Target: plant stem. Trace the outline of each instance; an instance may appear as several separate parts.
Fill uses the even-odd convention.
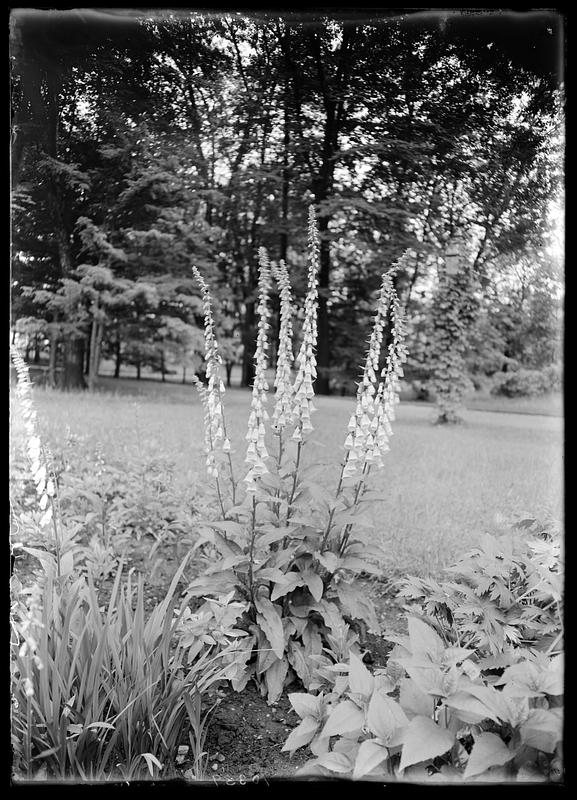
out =
[[[233,466],[232,461],[231,452],[227,453],[229,468],[231,484],[231,489],[232,505],[236,507],[236,487],[237,485],[234,476]],[[222,413],[222,425],[225,439],[228,439],[224,415],[224,410]],[[222,404],[222,401],[219,394],[219,399]]]
[[[223,518],[224,520],[226,517],[226,511],[225,511],[223,499],[220,487],[220,482],[217,476],[215,479],[216,488],[220,506]],[[224,532],[224,537],[226,540],[226,532]]]
[[[330,511],[326,529],[320,547],[320,551],[323,552],[330,533],[333,520],[336,508],[336,504]],[[336,501],[341,493],[344,471],[349,459],[349,451],[347,451],[345,459],[341,466],[341,470],[335,496]]]
[[[248,573],[249,589],[252,605],[255,606],[254,589],[253,568],[254,550],[254,546],[256,535],[256,499],[253,495],[252,502],[252,513],[249,550],[249,568]]]
[[[286,522],[287,526],[290,519],[292,509],[292,504],[294,500],[298,478],[298,472],[300,464],[300,460],[302,448],[303,443],[300,440],[297,444],[297,453],[295,463],[295,467],[293,479],[293,483],[288,505]]]
[[[365,483],[370,473],[370,466],[365,462],[362,473],[361,478],[356,486],[353,506],[354,508],[358,503],[359,497],[361,493],[361,489]],[[342,557],[344,549],[350,537],[350,533],[352,529],[353,523],[348,523],[345,528],[341,542],[339,546],[339,552]]]

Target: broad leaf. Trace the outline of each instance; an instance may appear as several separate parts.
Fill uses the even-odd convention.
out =
[[[380,624],[373,604],[364,592],[346,583],[342,582],[336,586],[337,594],[342,607],[347,614],[353,619],[359,619],[367,622],[371,631],[375,633],[380,633]]]
[[[265,672],[265,680],[267,688],[267,700],[268,704],[273,704],[280,698],[288,671],[288,660],[284,657],[274,662]]]
[[[316,718],[320,715],[321,697],[303,693],[289,693],[288,698],[293,708],[298,715],[302,719],[308,716]]]
[[[337,705],[331,713],[322,731],[322,737],[345,734],[361,729],[364,723],[365,717],[364,712],[350,700],[344,700]]]
[[[367,725],[372,732],[387,745],[391,744],[394,740],[396,745],[399,743],[395,739],[395,733],[400,729],[408,725],[409,721],[400,705],[396,701],[376,691],[372,694],[367,713]]]
[[[266,598],[261,597],[255,600],[255,604],[257,611],[257,622],[266,635],[272,647],[273,651],[278,658],[282,660],[284,653],[284,632],[279,608]]]
[[[328,752],[317,759],[313,764],[321,766],[334,772],[345,774],[351,772],[353,768],[353,765],[349,757],[344,754],[336,752]]]
[[[418,657],[427,656],[433,661],[439,663],[441,662],[445,648],[443,641],[433,628],[416,617],[408,617],[408,629],[412,655]]]
[[[321,565],[331,573],[335,571],[340,564],[341,560],[338,555],[330,551],[326,551],[322,553],[318,551],[314,553],[314,555]]]
[[[473,747],[471,751],[464,775],[465,779],[482,773],[491,767],[503,765],[512,759],[515,755],[496,734],[488,732],[483,732],[476,735]]]
[[[373,692],[374,686],[374,677],[368,670],[360,658],[350,651],[349,670],[349,683],[350,691],[355,694],[359,694],[368,700]]]
[[[323,582],[319,575],[311,571],[301,572],[302,579],[309,589],[316,602],[320,601],[323,595],[324,589]]]
[[[388,758],[388,752],[386,748],[374,741],[369,740],[361,743],[356,758],[353,773],[353,780],[359,780],[373,770],[380,764]]]
[[[402,772],[406,767],[443,755],[453,746],[455,739],[454,734],[447,729],[441,727],[428,717],[418,716],[412,719],[405,732],[400,768]]]
[[[530,714],[526,722],[522,725],[520,730],[522,742],[526,745],[530,746],[547,753],[553,753],[558,743],[562,739],[563,733],[563,726],[562,713],[560,709],[549,710],[543,709],[533,709]]]
[[[500,722],[494,714],[483,702],[466,692],[457,692],[450,697],[445,699],[445,703],[456,715],[461,721],[471,724],[477,724],[485,720],[490,719],[495,722]]]
[[[306,689],[308,688],[311,677],[311,673],[309,665],[305,657],[304,648],[297,642],[289,639],[287,656],[289,663],[303,683]]]
[[[291,527],[284,527],[280,528],[273,528],[268,532],[261,535],[258,539],[258,545],[264,547],[281,540],[286,536],[292,536],[295,530]]]
[[[405,678],[401,680],[400,689],[400,703],[405,712],[415,715],[419,715],[426,716],[432,714],[433,702],[431,696],[422,691],[416,683],[411,678]]]
[[[272,590],[270,599],[273,601],[283,596],[292,591],[297,587],[303,585],[303,580],[299,573],[293,572],[289,572],[284,575],[283,576],[282,580],[275,582]]]
[[[301,722],[290,734],[282,747],[282,751],[292,752],[310,743],[314,737],[319,727],[319,722],[311,716],[305,716]]]

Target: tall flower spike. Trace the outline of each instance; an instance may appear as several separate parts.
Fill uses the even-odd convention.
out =
[[[268,364],[267,351],[269,347],[268,339],[269,319],[271,315],[268,304],[268,299],[271,287],[271,271],[269,259],[265,249],[259,248],[259,275],[257,312],[259,316],[255,355],[255,376],[253,385],[251,406],[246,437],[248,444],[245,462],[250,465],[249,471],[245,478],[248,493],[256,490],[256,477],[269,472],[264,460],[269,456],[265,442],[265,423],[268,418],[266,409],[268,385],[266,378],[266,371]]]
[[[205,357],[206,364],[207,390],[205,402],[205,420],[210,429],[206,436],[206,441],[210,440],[210,447],[212,456],[210,466],[207,461],[210,476],[218,477],[218,462],[216,456],[217,451],[227,452],[230,447],[225,432],[223,409],[223,398],[225,387],[220,374],[220,367],[222,360],[218,350],[218,344],[215,336],[211,297],[208,285],[202,276],[197,267],[193,266],[191,270],[201,289],[204,319]]]
[[[309,209],[308,244],[309,263],[308,268],[308,289],[305,303],[302,341],[297,358],[298,370],[294,386],[293,417],[295,421],[295,427],[292,439],[298,442],[303,440],[303,432],[309,431],[313,429],[310,418],[312,413],[315,409],[312,400],[314,396],[313,382],[317,375],[315,350],[317,342],[317,314],[318,296],[317,277],[319,266],[319,253],[320,249],[319,236],[313,205]]]
[[[400,380],[403,375],[403,364],[407,358],[407,350],[405,344],[406,331],[404,317],[396,291],[392,297],[390,314],[391,324],[391,341],[389,345],[386,363],[381,373],[381,379],[379,383],[375,405],[376,409],[375,444],[375,464],[379,467],[383,465],[382,457],[389,449],[388,441],[393,432],[390,424],[395,418],[395,406],[399,401],[398,393],[400,388]]]
[[[344,478],[353,477],[366,463],[370,464],[375,460],[376,402],[379,362],[384,331],[392,294],[394,290],[390,272],[383,274],[380,292],[362,376],[357,388],[356,407],[349,421],[345,447],[348,452],[343,474]]]
[[[293,331],[292,324],[292,297],[290,280],[285,262],[281,260],[278,265],[272,266],[272,273],[276,280],[280,291],[280,311],[279,342],[276,371],[274,384],[275,388],[275,405],[272,417],[272,428],[279,433],[292,421],[293,403],[292,366],[294,359],[292,344]]]
[[[48,467],[47,459],[42,447],[37,425],[37,417],[32,398],[32,385],[30,379],[28,367],[15,345],[11,345],[10,350],[17,377],[16,393],[20,401],[26,434],[26,448],[36,489],[40,509],[43,513],[40,519],[40,527],[44,527],[51,522],[53,514],[53,504],[52,499],[55,495],[55,483]]]

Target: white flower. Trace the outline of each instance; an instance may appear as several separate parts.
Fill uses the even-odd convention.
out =
[[[383,466],[382,456],[389,449],[388,440],[392,433],[390,422],[394,419],[394,406],[398,401],[399,380],[402,375],[402,363],[406,358],[404,322],[392,278],[401,265],[399,261],[393,268],[383,275],[381,288],[361,381],[358,383],[356,410],[349,420],[344,447],[348,451],[342,477],[353,477],[367,465]],[[391,338],[385,367],[382,371],[380,380],[377,379],[382,343],[387,316],[390,316]]]
[[[278,284],[280,291],[280,317],[279,344],[275,380],[274,384],[276,392],[275,397],[275,405],[272,417],[272,428],[279,432],[292,421],[293,411],[293,400],[294,390],[292,384],[292,366],[294,359],[292,347],[292,315],[293,311],[290,281],[286,264],[282,260],[278,266],[272,267],[272,272]]]
[[[252,392],[251,407],[246,438],[249,442],[246,455],[245,462],[251,465],[248,474],[244,479],[252,491],[255,478],[269,471],[264,461],[269,456],[265,442],[265,421],[269,418],[265,407],[267,400],[268,383],[266,379],[268,340],[269,319],[271,315],[268,305],[268,299],[271,286],[271,271],[269,259],[265,249],[260,247],[259,254],[259,275],[257,312],[259,316],[258,329],[255,352],[255,375]]]
[[[315,349],[317,342],[317,316],[318,296],[317,277],[319,266],[319,235],[313,206],[309,206],[309,246],[308,289],[305,301],[302,343],[297,358],[298,370],[294,386],[294,394],[293,417],[295,421],[295,431],[292,437],[294,441],[302,441],[302,430],[313,430],[310,422],[310,415],[315,409],[312,402],[314,395],[313,381],[317,377]]]

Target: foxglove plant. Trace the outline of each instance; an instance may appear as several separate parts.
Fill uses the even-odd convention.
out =
[[[309,211],[308,241],[309,245],[308,288],[305,302],[302,341],[297,358],[298,370],[294,387],[294,400],[293,413],[295,424],[292,440],[301,443],[303,439],[303,434],[312,431],[311,414],[315,409],[312,400],[314,396],[314,380],[317,376],[315,350],[317,342],[317,312],[318,298],[317,277],[319,266],[319,236],[312,205]]]
[[[269,456],[265,441],[266,428],[265,424],[269,417],[265,407],[268,401],[267,394],[269,388],[266,376],[266,371],[268,364],[267,351],[269,347],[268,339],[269,319],[271,315],[268,305],[268,300],[271,287],[271,276],[270,263],[265,249],[261,248],[259,252],[259,301],[257,307],[257,312],[259,316],[255,355],[255,374],[252,393],[251,409],[248,421],[248,428],[246,438],[248,445],[245,462],[249,464],[249,471],[244,479],[247,492],[256,492],[256,479],[269,471],[265,461]]]
[[[275,392],[275,404],[272,419],[272,428],[279,438],[279,459],[282,460],[282,431],[293,422],[294,392],[292,381],[292,368],[294,360],[292,343],[293,335],[293,327],[292,322],[293,310],[292,306],[293,302],[289,275],[285,262],[281,261],[272,268],[272,273],[278,285],[280,292],[280,313],[279,342],[275,380],[274,384]]]
[[[54,516],[55,492],[55,481],[50,475],[46,454],[43,450],[37,426],[37,416],[32,397],[32,386],[27,365],[15,345],[11,345],[11,355],[17,376],[16,394],[19,400],[25,427],[26,439],[26,448],[38,499],[39,508],[43,512],[39,521],[40,529],[49,526]]]
[[[32,396],[32,386],[27,365],[15,345],[11,345],[11,356],[17,375],[16,395],[19,401],[24,421],[27,454],[34,483],[38,506],[37,512],[31,516],[22,514],[23,527],[35,526],[44,546],[42,549],[18,544],[24,551],[39,561],[46,574],[55,573],[59,579],[73,574],[75,557],[80,554],[81,549],[75,538],[75,530],[64,525],[59,509],[58,488],[50,457],[42,443],[38,428],[37,415]],[[47,539],[48,531],[53,535]]]
[[[230,440],[227,436],[223,405],[225,387],[221,377],[220,368],[222,361],[219,351],[214,329],[215,325],[213,316],[210,289],[196,266],[192,266],[192,272],[201,289],[204,323],[205,353],[207,386],[204,391],[195,375],[194,382],[201,398],[205,412],[205,449],[207,474],[215,480],[222,510],[224,512],[220,482],[220,471],[221,453],[227,457],[232,493],[232,504],[235,504],[236,486],[232,464]]]
[[[226,513],[218,485],[222,519],[205,521],[204,527],[222,558],[215,563],[212,553],[204,574],[191,585],[190,594],[217,597],[235,594],[246,611],[239,613],[237,628],[244,633],[240,650],[246,669],[243,677],[235,677],[234,688],[240,691],[252,677],[271,703],[278,699],[285,682],[296,676],[306,688],[318,686],[314,666],[324,662],[323,648],[358,649],[357,635],[350,625],[364,622],[377,632],[380,625],[370,601],[347,579],[361,572],[379,572],[381,568],[373,563],[383,553],[373,541],[372,526],[358,512],[370,468],[382,466],[388,443],[405,353],[403,320],[392,279],[395,267],[384,275],[369,347],[345,446],[345,456],[336,495],[310,478],[311,468],[301,464],[303,448],[311,431],[316,363],[319,251],[319,236],[313,207],[309,210],[307,288],[294,383],[292,379],[293,304],[288,273],[285,263],[271,265],[265,249],[259,250],[258,327],[255,356],[255,373],[247,435],[245,497]],[[279,345],[275,379],[275,403],[271,419],[266,410],[268,385],[266,377],[272,277],[276,278],[280,299]],[[214,449],[212,406],[209,406],[210,385],[203,391],[208,448]],[[385,366],[379,376],[382,342],[387,322],[392,330]],[[279,440],[278,455],[273,459],[266,446],[267,423]],[[208,320],[207,360],[217,352],[211,316]],[[211,308],[208,290],[204,297],[205,308]]]

